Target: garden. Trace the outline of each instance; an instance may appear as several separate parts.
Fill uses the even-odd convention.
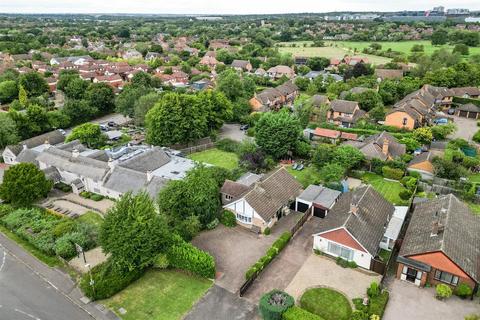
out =
[[[238,157],[235,153],[223,151],[216,148],[203,151],[194,153],[189,155],[188,158],[200,162],[220,167],[231,170],[231,169],[235,169],[238,165]]]
[[[384,198],[390,202],[395,205],[408,205],[408,200],[405,200],[400,197],[400,192],[408,190],[399,182],[395,181],[387,180],[383,177],[374,173],[366,172],[362,177],[362,182],[372,185],[375,190],[381,194]]]
[[[305,292],[300,299],[300,307],[312,313],[317,315],[326,320],[349,320],[352,310],[349,300],[340,292],[327,288],[313,288],[315,289],[310,289]]]

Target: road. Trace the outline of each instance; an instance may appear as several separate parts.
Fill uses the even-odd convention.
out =
[[[70,301],[49,284],[35,274],[19,260],[10,254],[0,244],[0,320],[88,320],[92,319],[88,314]]]

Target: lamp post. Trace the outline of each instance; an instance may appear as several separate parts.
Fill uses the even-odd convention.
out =
[[[89,284],[92,288],[93,294],[94,297],[95,295],[95,290],[94,286],[95,282],[93,279],[91,271],[91,267],[89,263],[85,264],[85,266],[88,270],[90,279]]]

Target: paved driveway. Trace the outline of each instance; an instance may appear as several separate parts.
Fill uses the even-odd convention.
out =
[[[448,137],[453,139],[457,138],[461,138],[464,139],[468,141],[472,141],[472,136],[476,133],[478,129],[477,125],[477,121],[473,119],[470,119],[454,116],[451,117],[454,119],[454,122],[457,127],[457,131]]]
[[[476,313],[480,313],[480,305],[477,297],[474,301],[466,300],[462,300],[454,296],[445,301],[440,301],[434,298],[435,293],[433,288],[419,288],[409,283],[395,279],[389,286],[390,297],[383,319],[386,320],[402,320],[406,319],[413,320],[463,320],[466,315]]]
[[[219,134],[219,138],[227,138],[240,142],[246,139],[251,139],[251,138],[247,136],[244,132],[240,130],[240,124],[232,124],[226,123],[228,124],[224,124],[220,130]]]
[[[366,295],[366,290],[373,281],[380,282],[381,276],[374,273],[358,269],[343,268],[337,265],[333,259],[317,255],[312,253],[295,276],[291,283],[287,287],[285,291],[293,296],[295,299],[299,299],[307,289],[315,287],[329,287],[345,294],[350,300],[354,298],[362,297]]]

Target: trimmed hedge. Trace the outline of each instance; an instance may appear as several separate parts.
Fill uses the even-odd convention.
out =
[[[355,261],[349,261],[340,257],[337,257],[336,260],[336,264],[344,268],[357,268],[358,266]]]
[[[308,311],[296,306],[293,306],[290,308],[282,314],[282,319],[285,320],[324,320],[323,318]]]
[[[220,218],[220,222],[224,225],[228,227],[235,227],[237,223],[236,220],[235,214],[232,212],[228,210],[223,210],[223,211]]]
[[[215,143],[215,147],[220,150],[223,151],[227,152],[238,153],[238,151],[240,143],[231,139],[227,138],[226,138],[216,141]]]
[[[215,278],[215,263],[214,259],[210,254],[199,249],[192,245],[180,239],[176,244],[172,245],[167,251],[167,257],[171,267],[185,270],[206,278]]]
[[[454,292],[454,294],[463,299],[464,299],[472,295],[473,291],[471,287],[465,283],[460,283],[457,287]]]
[[[250,279],[262,271],[279,253],[279,252],[283,250],[290,240],[292,236],[291,232],[286,231],[277,239],[267,251],[265,255],[261,258],[252,266],[247,270],[245,276],[246,280]]]
[[[399,169],[392,168],[388,166],[383,166],[382,169],[382,175],[386,178],[388,179],[399,180],[403,177],[404,173],[404,171]]]
[[[295,302],[293,297],[282,291],[275,289],[267,293],[262,296],[259,303],[259,310],[264,320],[282,320],[282,315],[285,311],[294,306]],[[274,305],[274,299],[276,298],[275,302],[279,303]],[[277,301],[281,297],[283,301]]]
[[[370,316],[373,315],[377,315],[381,318],[382,318],[385,311],[385,309],[389,299],[389,292],[385,290],[378,295],[378,296],[370,298],[370,300],[368,308],[368,312]]]
[[[93,285],[90,285],[90,273],[87,273],[82,276],[80,283],[80,288],[86,296],[93,300],[97,300],[109,298],[125,288],[130,284],[141,277],[144,273],[144,270],[135,270],[131,271],[125,270],[120,270],[116,267],[111,259],[91,269],[91,276],[94,282]]]

